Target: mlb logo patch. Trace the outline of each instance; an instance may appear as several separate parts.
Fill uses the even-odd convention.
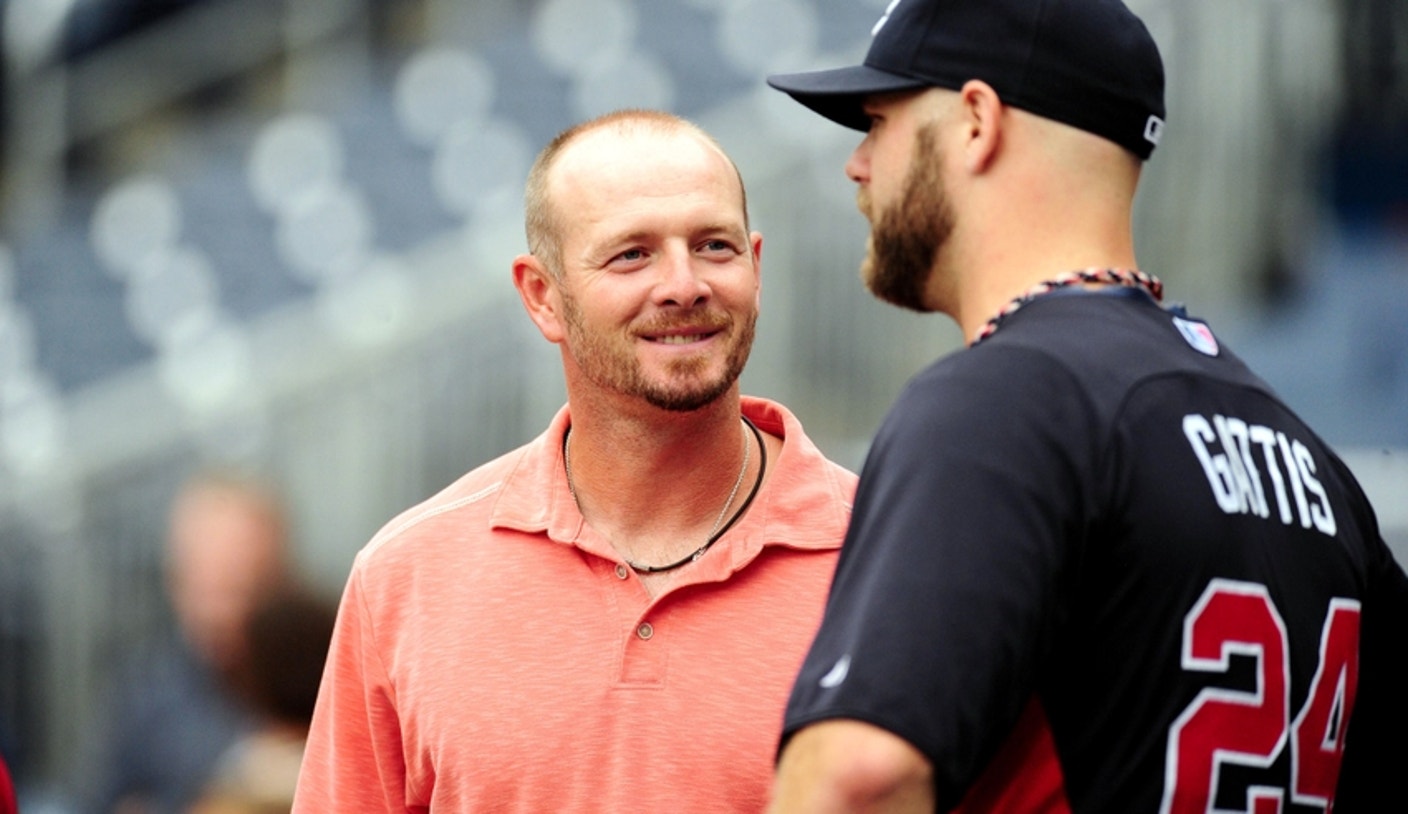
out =
[[[1172,321],[1183,337],[1192,348],[1203,354],[1214,357],[1219,354],[1219,347],[1216,337],[1208,326],[1204,322],[1190,320],[1174,316]]]
[[[1157,146],[1161,141],[1166,126],[1164,120],[1155,115],[1150,115],[1147,120],[1144,132],[1144,138],[1152,144]]]

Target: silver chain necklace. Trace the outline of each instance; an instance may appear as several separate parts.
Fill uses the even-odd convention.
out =
[[[672,570],[699,559],[746,510],[761,483],[766,463],[766,453],[759,430],[746,416],[741,419],[757,438],[763,462],[753,489],[745,502],[726,525],[724,519],[738,492],[744,479],[750,458],[751,446],[745,433],[743,437],[743,462],[734,484],[710,531],[707,540],[698,548],[678,561],[662,566],[652,566],[637,563],[627,558],[623,558],[626,565],[639,573],[658,573]],[[570,424],[564,436],[564,464],[569,492],[581,512],[581,505],[575,489],[571,464],[570,445],[571,429]]]

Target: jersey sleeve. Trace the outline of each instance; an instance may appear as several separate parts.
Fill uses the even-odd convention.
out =
[[[292,814],[311,814],[336,811],[377,812],[403,812],[415,810],[407,805],[406,774],[401,729],[392,688],[377,649],[373,626],[364,604],[360,571],[355,568],[342,599],[300,771]]]
[[[964,354],[940,362],[907,386],[878,433],[865,464],[850,527],[822,625],[789,701],[784,738],[810,722],[847,717],[877,725],[911,742],[932,761],[941,810],[955,804],[1005,738],[1037,686],[1037,669],[1061,622],[1059,599],[1076,553],[1069,542],[1081,538],[1093,475],[1095,419],[1072,375],[1039,354],[1018,348]]]

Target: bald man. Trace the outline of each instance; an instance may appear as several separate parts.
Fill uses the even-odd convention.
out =
[[[759,306],[761,235],[750,231],[740,173],[712,138],[684,120],[656,112],[626,110],[569,129],[546,146],[529,174],[526,195],[528,253],[513,260],[512,277],[526,312],[545,339],[560,348],[568,402],[538,439],[479,468],[387,525],[359,554],[347,584],[296,798],[295,811],[698,812],[759,811],[765,803],[786,692],[816,627],[849,512],[855,477],[823,457],[783,405],[740,395],[738,378],[749,355]]]

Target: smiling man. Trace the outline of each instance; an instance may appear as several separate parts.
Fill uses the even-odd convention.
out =
[[[856,477],[823,457],[792,414],[778,403],[740,396],[738,379],[751,349],[759,304],[761,235],[750,231],[740,173],[711,137],[681,119],[657,112],[625,111],[573,127],[546,146],[530,173],[525,197],[529,253],[513,260],[513,280],[530,319],[561,350],[568,402],[538,439],[479,468],[387,525],[358,556],[345,593],[300,781],[295,812],[756,812],[765,805],[786,694],[817,624],[849,513]]]

